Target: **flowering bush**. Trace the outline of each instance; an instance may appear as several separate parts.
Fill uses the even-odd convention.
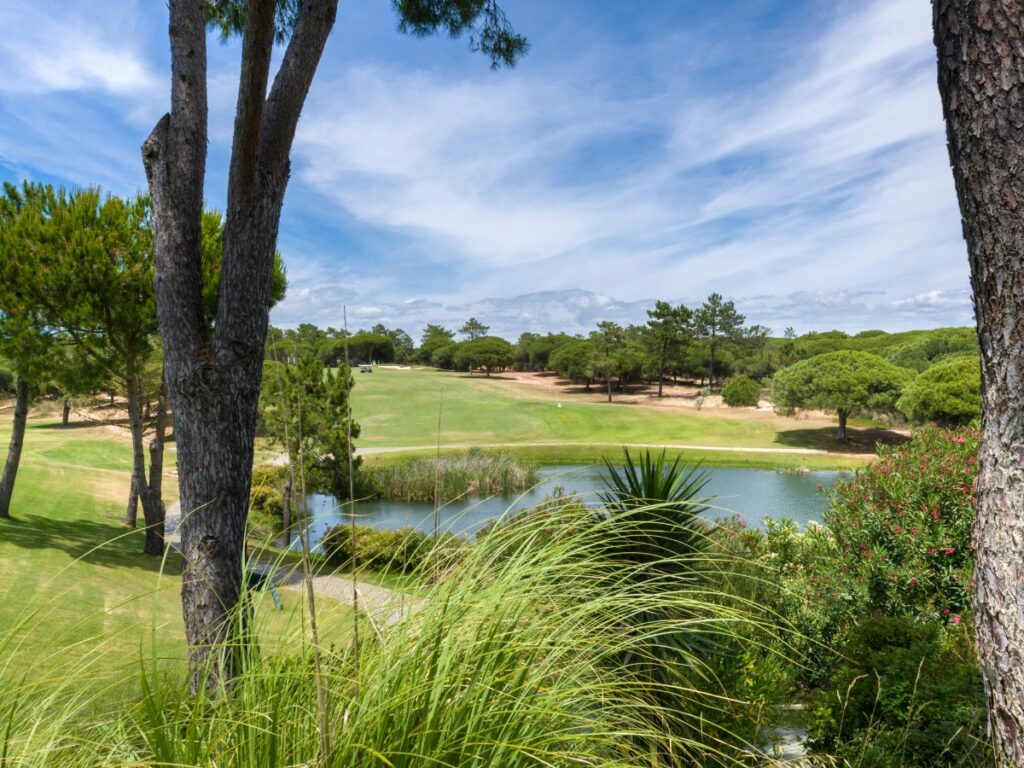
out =
[[[972,430],[948,431],[927,427],[916,432],[912,440],[904,445],[880,448],[878,460],[859,472],[853,481],[838,484],[832,493],[829,523],[840,554],[839,579],[847,584],[844,591],[856,598],[862,613],[875,612],[958,624],[971,602],[969,585],[973,564],[970,549],[970,534],[975,513],[973,491],[979,434]]]

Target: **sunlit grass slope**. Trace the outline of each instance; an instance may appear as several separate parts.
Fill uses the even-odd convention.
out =
[[[578,401],[570,395],[560,399],[548,392],[532,392],[529,386],[514,382],[420,368],[378,368],[371,374],[357,374],[352,403],[355,417],[362,427],[358,447],[369,449],[433,445],[437,438],[438,417],[440,412],[442,446],[462,446],[500,443],[657,444],[770,449],[805,448],[844,450],[820,430],[802,428],[806,423],[769,414],[697,412],[685,409],[650,409],[635,405]]]
[[[185,651],[180,602],[181,557],[171,550],[165,561],[142,554],[142,533],[122,526],[128,487],[130,444],[124,437],[105,427],[80,426],[62,430],[52,419],[32,418],[30,422],[12,506],[13,520],[0,520],[0,643],[10,645],[0,670],[0,689],[7,678],[47,674],[49,669],[67,669],[69,658],[106,660],[91,667],[104,670],[114,682],[129,670],[137,671],[141,656],[169,658],[168,668],[176,668]],[[301,631],[302,600],[299,592],[281,591],[286,610],[275,612],[268,598],[256,609],[267,614],[267,628],[272,634]],[[336,603],[327,606],[327,639],[342,637],[347,630],[347,607]],[[8,445],[9,421],[0,422],[0,452]],[[172,499],[177,487],[172,476],[164,483]]]

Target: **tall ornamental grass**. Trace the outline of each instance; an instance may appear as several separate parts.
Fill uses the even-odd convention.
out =
[[[358,664],[349,643],[314,649],[306,633],[294,633],[273,642],[264,641],[265,601],[256,593],[243,602],[255,608],[245,642],[230,650],[240,657],[240,674],[229,687],[190,696],[181,663],[142,663],[113,690],[89,684],[105,671],[91,666],[90,655],[70,647],[42,671],[3,669],[5,655],[32,624],[10,630],[0,642],[0,668],[7,683],[0,704],[0,764],[5,768],[103,766],[302,766],[422,768],[436,766],[487,768],[586,766],[731,765],[750,757],[730,723],[741,705],[723,687],[698,649],[706,644],[723,647],[755,619],[752,608],[714,591],[715,579],[692,579],[695,566],[707,573],[724,565],[700,549],[681,555],[671,547],[652,555],[662,563],[651,580],[649,540],[643,560],[617,555],[629,549],[607,543],[642,538],[642,518],[624,509],[612,518],[570,504],[493,530],[456,559],[431,558],[433,586],[405,605],[396,622],[384,627],[362,617]],[[665,646],[673,647],[673,672],[663,683],[635,671],[643,665],[621,663],[624,657],[649,655],[658,665],[666,664]],[[313,670],[313,653],[320,653],[325,697],[320,710]],[[321,759],[321,716],[326,724],[326,760]]]
[[[434,502],[436,492],[438,501],[447,502],[472,495],[490,496],[510,494],[528,489],[537,483],[537,473],[535,468],[508,454],[489,454],[477,451],[471,451],[465,454],[428,458],[366,466],[361,470],[365,486],[378,498],[422,502]]]

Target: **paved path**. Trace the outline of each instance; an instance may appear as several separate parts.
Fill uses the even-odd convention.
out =
[[[357,579],[354,598],[352,577],[323,574],[312,577],[314,595],[339,601],[351,606],[358,600],[359,608],[368,615],[376,627],[386,627],[394,624],[419,605],[420,601],[407,595],[376,584]],[[278,588],[300,592],[304,590],[304,578],[300,567],[275,567],[265,563],[257,563],[252,570],[271,577]],[[180,524],[181,516],[180,502],[176,501],[167,508],[165,518],[165,542],[181,552]]]

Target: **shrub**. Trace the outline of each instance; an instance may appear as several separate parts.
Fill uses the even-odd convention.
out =
[[[812,746],[863,768],[934,767],[953,765],[992,765],[985,736],[986,706],[981,676],[970,635],[965,625],[945,635],[936,624],[920,624],[908,618],[877,616],[864,619],[853,631],[843,654],[845,660],[831,679],[832,692],[820,696],[811,726]]]
[[[829,524],[835,535],[840,554],[839,566],[844,595],[858,604],[863,613],[879,611],[888,615],[955,623],[970,604],[969,583],[973,567],[969,540],[975,513],[973,490],[979,436],[975,430],[948,431],[925,427],[915,432],[909,444],[879,448],[877,461],[859,471],[852,482],[838,484],[832,494]]]
[[[761,386],[758,382],[748,376],[744,375],[731,379],[722,390],[722,396],[725,403],[732,407],[742,407],[757,406],[760,398]]]
[[[249,509],[251,513],[281,518],[283,510],[283,493],[282,489],[286,469],[281,467],[270,467],[260,466],[253,469],[250,493]]]
[[[421,569],[428,563],[437,546],[431,535],[411,528],[393,530],[377,529],[367,526],[355,526],[355,545],[356,565],[374,570],[401,573],[409,573]],[[337,567],[347,568],[353,566],[353,539],[351,526],[343,523],[328,530],[321,541],[321,546],[328,562]],[[444,534],[441,538],[441,545],[446,552],[457,551],[464,546],[463,540],[451,534]]]

